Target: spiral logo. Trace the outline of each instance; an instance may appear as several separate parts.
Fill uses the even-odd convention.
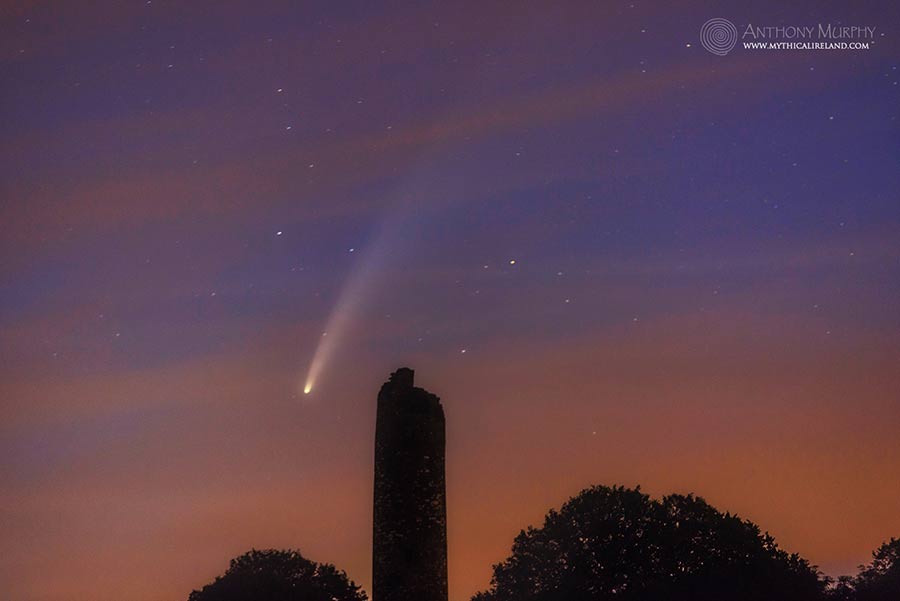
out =
[[[725,56],[733,49],[737,42],[738,33],[735,25],[727,19],[719,18],[712,18],[702,25],[700,32],[700,43],[709,52],[719,56]]]

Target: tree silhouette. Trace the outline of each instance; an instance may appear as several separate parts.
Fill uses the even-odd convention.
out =
[[[730,601],[802,601],[823,599],[826,582],[806,560],[779,549],[772,538],[753,523],[715,509],[698,496],[671,495],[655,501],[638,489],[599,486],[587,489],[565,503],[559,511],[550,510],[541,529],[530,527],[515,538],[510,557],[495,566],[490,590],[475,595],[472,601],[601,601],[605,600]]]
[[[892,538],[889,542],[882,544],[873,554],[873,559],[871,563],[861,567],[854,584],[856,601],[897,601],[900,597],[900,539]]]
[[[366,601],[366,594],[341,571],[331,564],[319,564],[303,557],[297,550],[258,550],[254,549],[232,560],[224,575],[216,578],[214,582],[192,592],[187,601]]]
[[[827,599],[830,601],[856,601],[855,581],[854,577],[844,575],[831,583],[827,591]]]

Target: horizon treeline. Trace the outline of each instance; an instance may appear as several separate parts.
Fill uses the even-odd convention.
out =
[[[472,596],[472,601],[659,601],[900,601],[900,539],[891,538],[873,551],[871,563],[860,565],[857,575],[831,578],[797,554],[780,549],[774,538],[754,523],[728,512],[722,513],[699,496],[672,494],[655,500],[638,488],[591,486],[547,513],[541,527],[528,526],[515,537],[509,557],[494,566],[489,588]],[[315,563],[295,550],[252,550],[230,561],[229,568],[213,582],[191,593],[187,601],[367,601],[366,592],[334,565]]]

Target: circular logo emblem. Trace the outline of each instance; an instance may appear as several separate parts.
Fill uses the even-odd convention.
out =
[[[700,43],[709,52],[719,56],[725,56],[733,49],[737,42],[738,33],[735,25],[727,19],[719,18],[713,18],[704,23],[700,30]]]

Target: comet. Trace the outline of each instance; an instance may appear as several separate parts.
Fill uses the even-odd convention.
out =
[[[358,247],[349,250],[360,259],[346,281],[331,312],[310,363],[302,387],[303,395],[310,395],[314,389],[318,380],[346,335],[349,328],[357,318],[386,266],[411,245],[415,243],[415,232],[420,231],[428,220],[435,217],[441,209],[452,205],[455,199],[464,195],[460,186],[465,181],[454,179],[442,182],[443,199],[436,196],[434,192],[436,177],[432,169],[424,168],[416,171],[416,175],[394,194],[394,201],[388,207],[365,248]]]
[[[399,234],[402,227],[402,219],[398,219],[397,213],[391,213],[392,219],[385,219],[367,249],[352,249],[362,250],[361,259],[344,284],[337,301],[327,320],[326,325],[312,358],[302,388],[304,395],[311,394],[319,377],[332,358],[338,346],[344,338],[349,328],[356,319],[370,293],[374,283],[388,261],[394,254],[402,238]]]

